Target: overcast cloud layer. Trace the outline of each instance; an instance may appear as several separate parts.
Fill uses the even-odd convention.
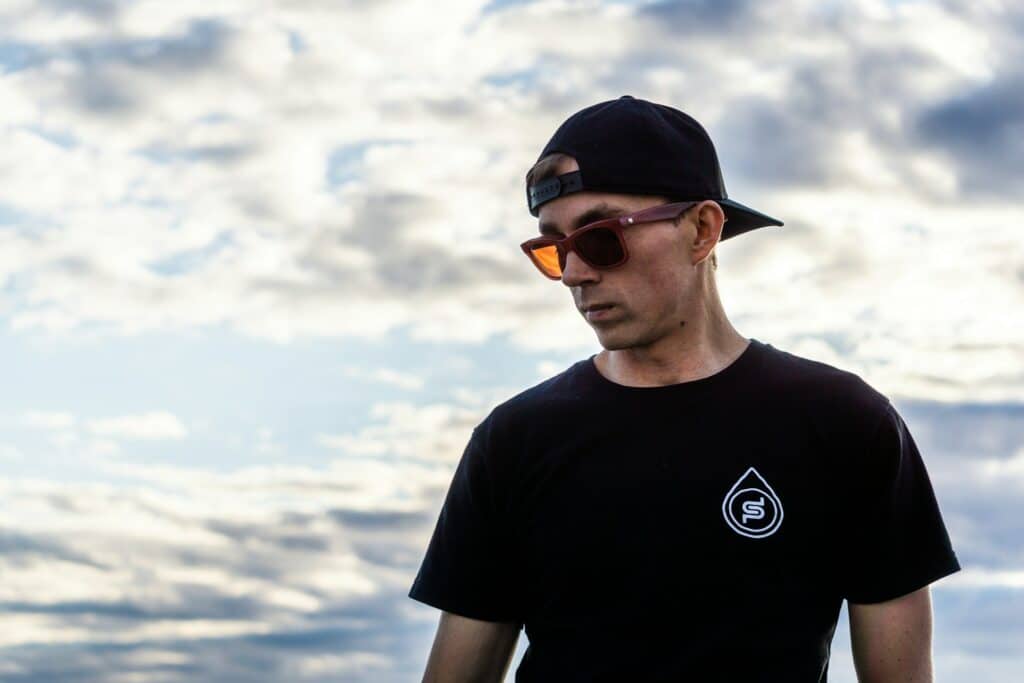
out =
[[[492,406],[599,349],[565,287],[540,277],[517,246],[537,229],[525,206],[522,177],[560,121],[583,106],[628,94],[677,106],[700,120],[716,142],[729,196],[786,222],[719,245],[718,283],[727,312],[740,333],[857,373],[897,403],[923,453],[964,571],[934,585],[936,674],[949,683],[1010,681],[1024,666],[1024,353],[1024,67],[1024,12],[995,1],[902,2],[542,2],[416,1],[247,3],[8,0],[0,4],[0,346],[8,385],[0,410],[0,681],[409,681],[421,673],[438,612],[405,598],[465,440]],[[854,682],[844,610],[835,640],[831,681]]]

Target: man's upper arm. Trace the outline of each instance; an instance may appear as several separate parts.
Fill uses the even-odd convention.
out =
[[[903,596],[883,602],[866,604],[848,603],[851,642],[854,664],[860,683],[932,683],[932,610],[929,586],[925,587]]]
[[[461,616],[443,610],[424,674],[423,683],[499,683],[504,680],[517,642],[521,624],[516,623],[484,621]]]

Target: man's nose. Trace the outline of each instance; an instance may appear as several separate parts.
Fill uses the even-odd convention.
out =
[[[574,251],[570,251],[566,256],[565,265],[562,271],[562,282],[567,286],[575,286],[583,282],[596,279],[597,275],[596,270],[584,262]]]

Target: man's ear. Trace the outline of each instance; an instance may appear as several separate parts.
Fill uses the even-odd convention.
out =
[[[695,262],[702,260],[711,252],[720,240],[722,229],[726,220],[724,211],[718,203],[712,200],[706,200],[697,205],[696,212],[693,220],[696,227],[696,233],[693,248],[696,258]]]

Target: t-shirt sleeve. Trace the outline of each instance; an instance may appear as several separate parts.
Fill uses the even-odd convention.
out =
[[[479,425],[473,432],[457,465],[422,563],[408,595],[416,600],[448,612],[480,620],[522,623],[516,599],[516,578],[513,566],[514,554],[506,503],[507,484],[500,475],[502,468],[498,467],[484,437],[486,429]]]
[[[908,427],[890,401],[886,406],[868,442],[867,451],[854,458],[855,471],[850,474],[850,496],[846,505],[846,520],[840,541],[843,572],[842,594],[850,603],[877,603],[903,596],[961,569],[948,535],[926,467]]]

